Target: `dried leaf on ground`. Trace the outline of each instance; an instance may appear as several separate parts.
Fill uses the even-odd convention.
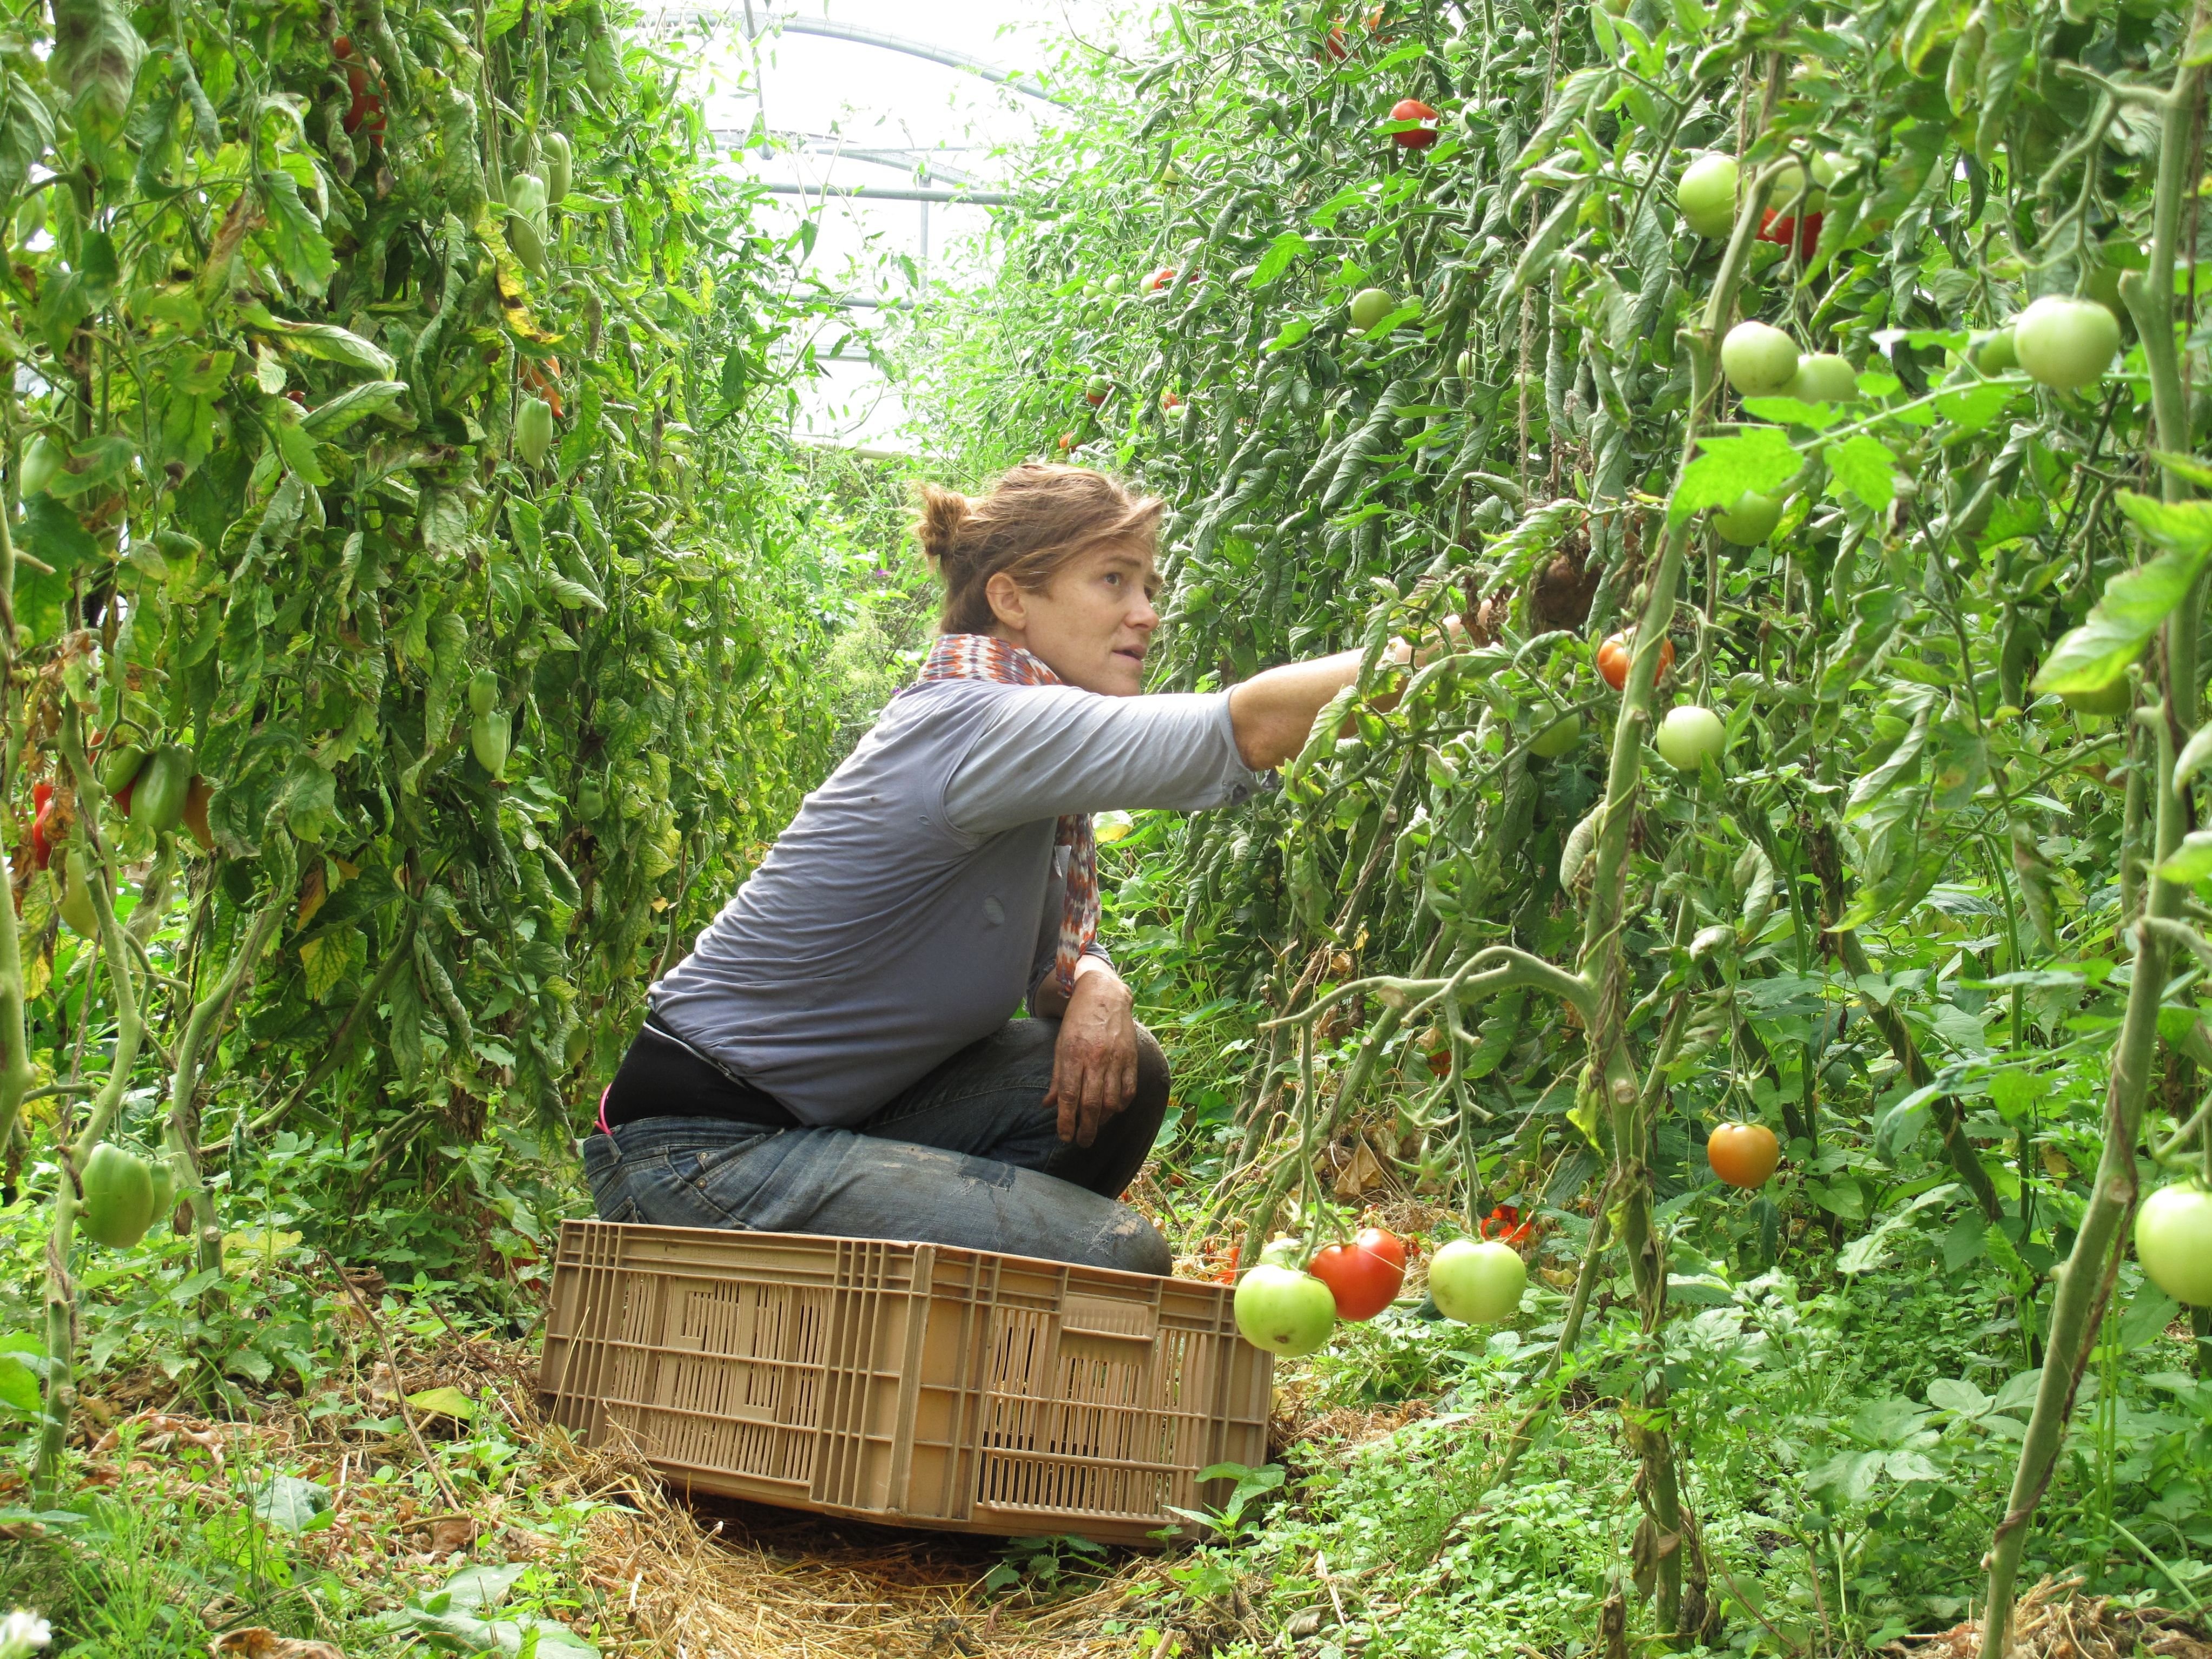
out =
[[[262,1626],[230,1631],[210,1643],[210,1652],[222,1659],[346,1659],[340,1649],[325,1642],[281,1637]]]

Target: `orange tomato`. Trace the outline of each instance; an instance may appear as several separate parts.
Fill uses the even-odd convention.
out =
[[[1761,1188],[1775,1173],[1781,1153],[1777,1136],[1763,1124],[1732,1123],[1721,1124],[1711,1131],[1706,1146],[1709,1162],[1722,1182],[1743,1189]]]
[[[1621,632],[1609,636],[1601,645],[1597,654],[1597,665],[1601,677],[1611,689],[1619,691],[1625,688],[1633,649],[1633,633]],[[1674,660],[1675,653],[1671,640],[1662,640],[1657,676],[1662,678],[1668,672]]]

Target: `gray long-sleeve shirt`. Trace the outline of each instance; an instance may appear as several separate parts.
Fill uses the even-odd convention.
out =
[[[1269,781],[1241,763],[1224,693],[1113,698],[1066,687],[934,680],[896,699],[846,762],[817,790],[684,961],[649,993],[654,1012],[689,1043],[811,1125],[854,1127],[942,1061],[1011,1019],[1053,963],[1060,922],[1066,854],[1054,846],[1056,818],[1068,813],[1146,808],[1200,809],[1242,802]]]

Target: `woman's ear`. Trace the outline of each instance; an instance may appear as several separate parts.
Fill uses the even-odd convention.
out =
[[[987,580],[984,593],[992,612],[1000,625],[1018,631],[1025,630],[1027,619],[1026,592],[1009,574],[1002,570],[993,574]]]

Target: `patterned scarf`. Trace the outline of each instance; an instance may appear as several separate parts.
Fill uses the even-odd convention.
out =
[[[1078,960],[1096,938],[1100,915],[1092,823],[1088,814],[1068,814],[1058,818],[1054,845],[1069,848],[1064,903],[1054,966],[1054,978],[1063,993],[1072,992]],[[903,688],[898,696],[938,679],[973,679],[1025,685],[1053,685],[1065,683],[1038,657],[994,636],[972,634],[940,635],[932,648],[915,685]]]

